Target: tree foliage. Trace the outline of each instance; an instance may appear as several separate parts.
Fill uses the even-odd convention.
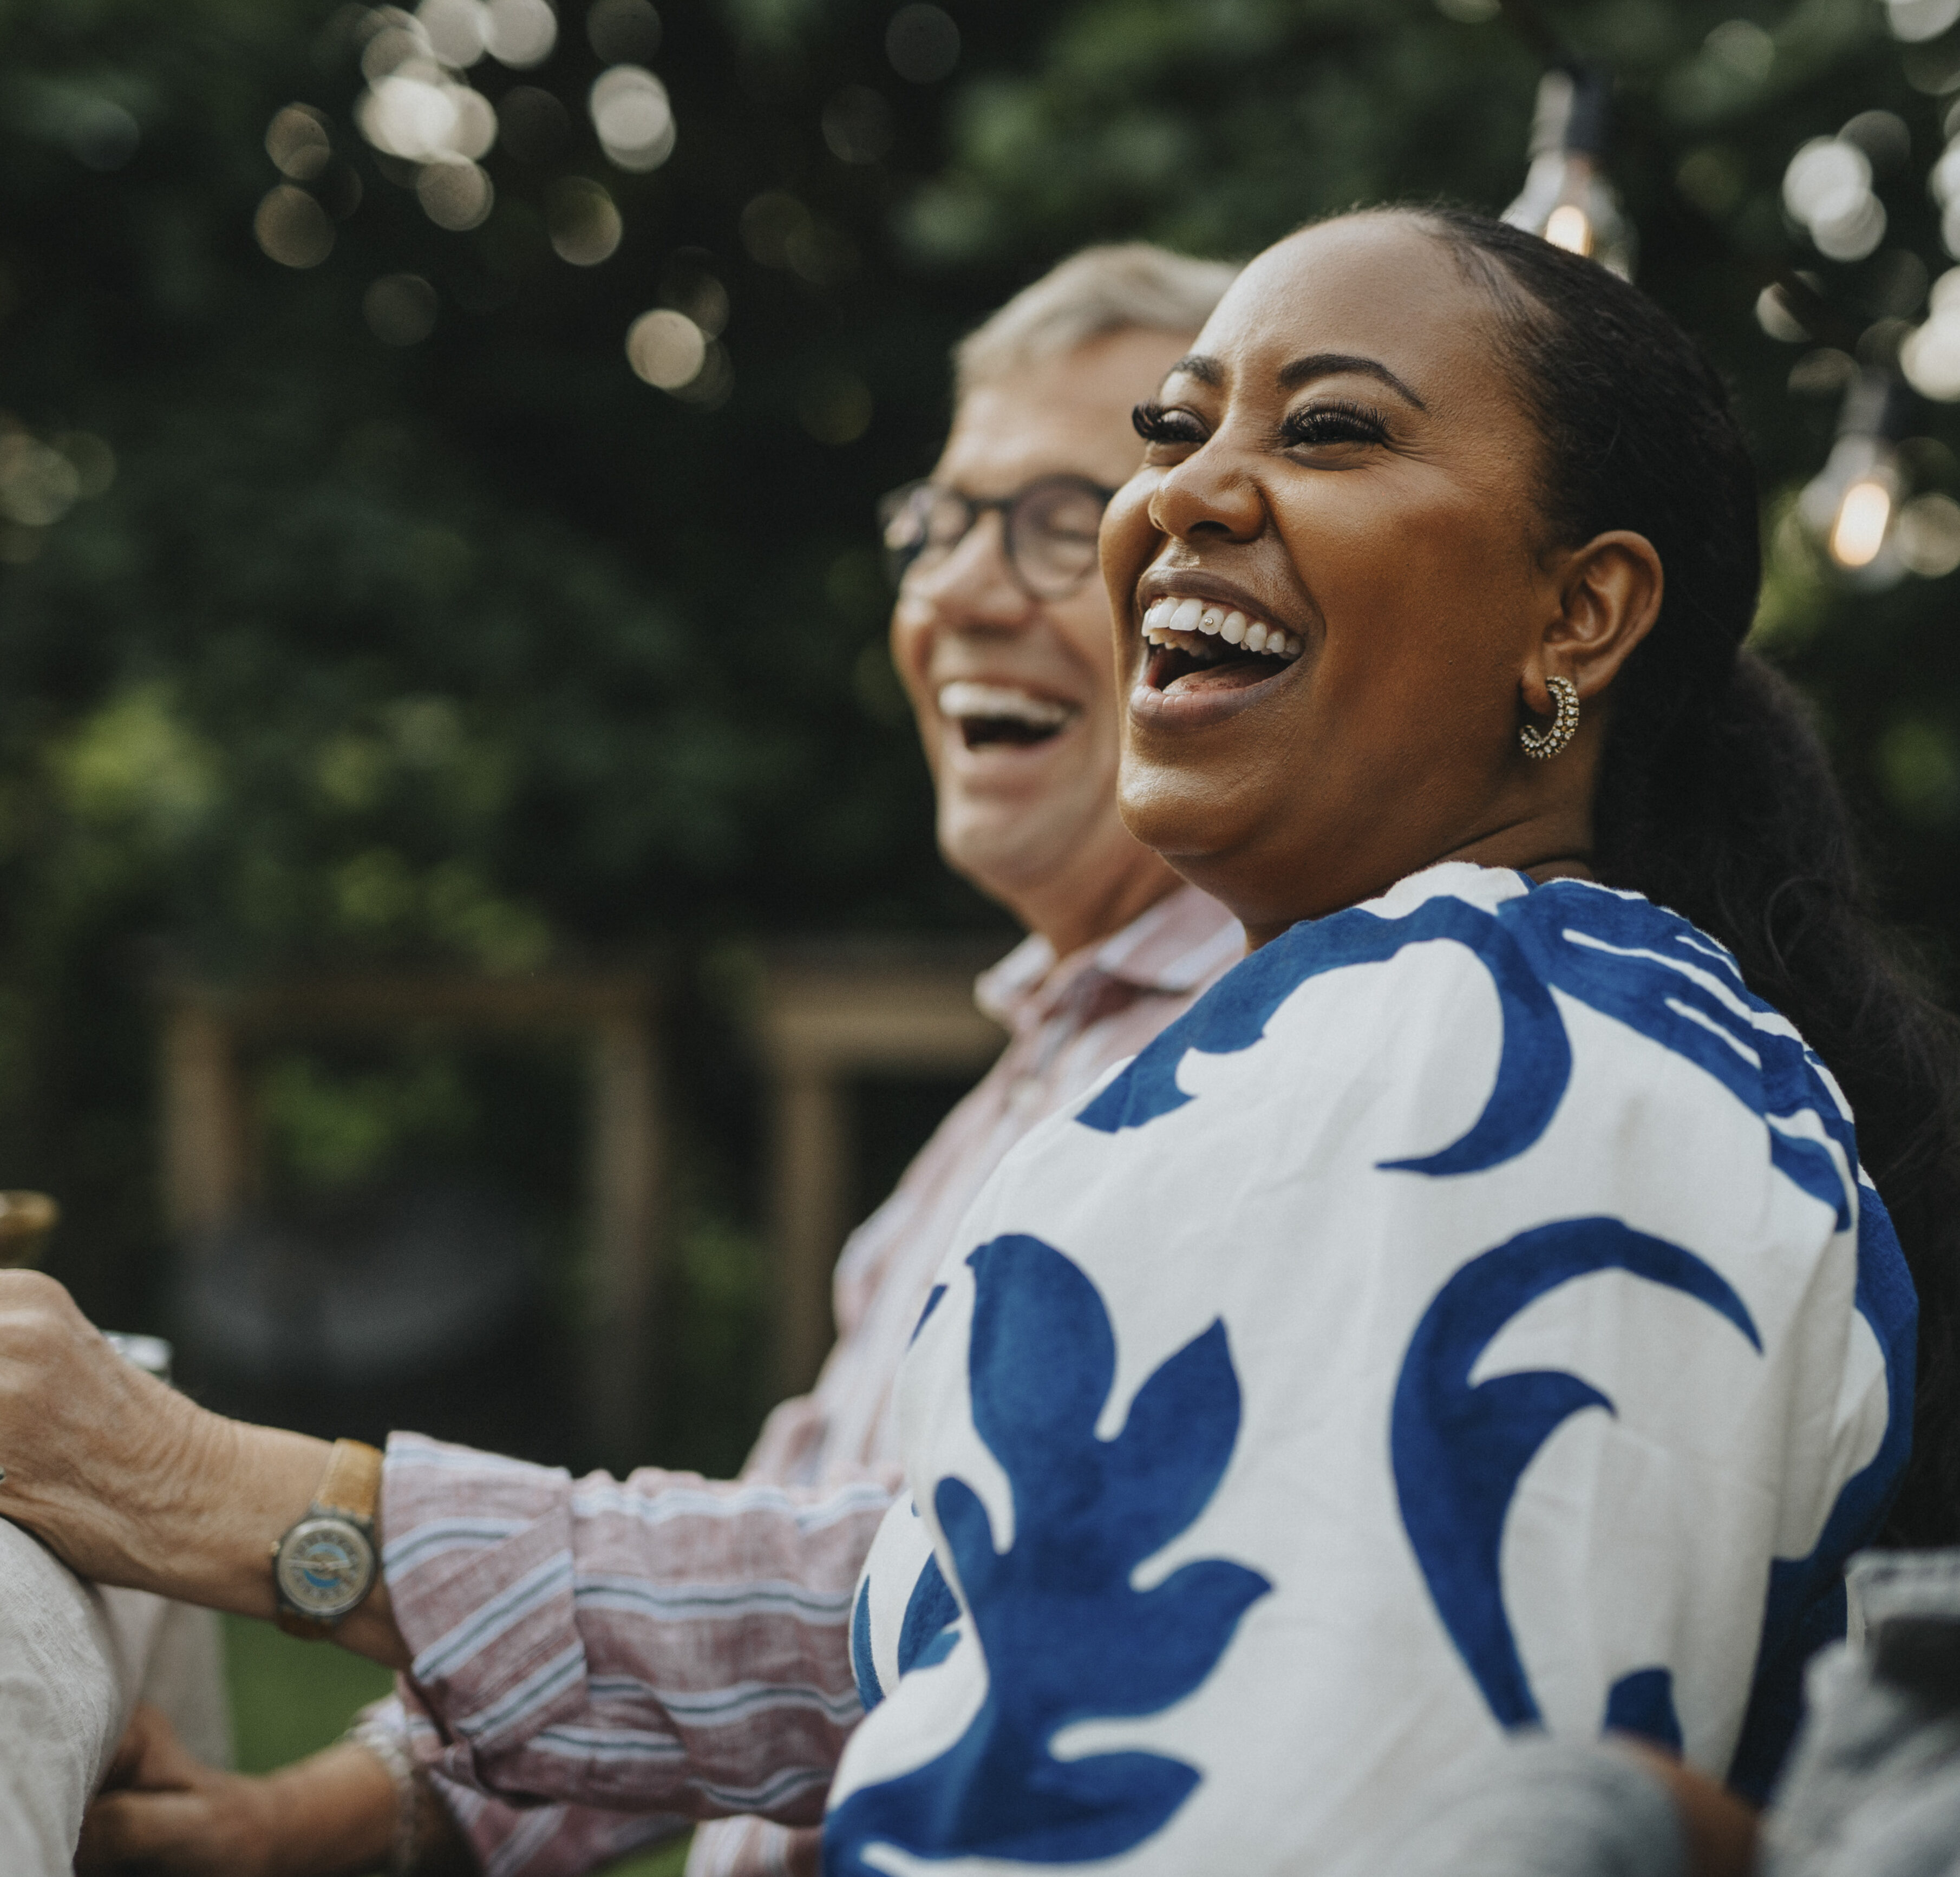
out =
[[[1542,47],[1480,0],[948,0],[962,40],[949,75],[909,81],[894,69],[892,8],[867,0],[673,0],[656,56],[679,128],[672,160],[644,174],[609,165],[592,134],[584,0],[565,0],[558,50],[537,70],[471,74],[494,103],[523,85],[558,99],[562,135],[488,154],[495,208],[472,231],[442,230],[354,129],[360,11],[315,0],[7,0],[0,7],[0,1167],[68,1196],[84,1224],[72,1272],[95,1302],[157,1234],[150,1196],[145,962],[159,940],[207,972],[412,957],[517,972],[551,957],[837,927],[969,925],[993,917],[936,862],[922,772],[881,642],[887,598],[870,536],[873,498],[928,465],[946,417],[945,348],[994,303],[1079,243],[1142,234],[1208,253],[1249,254],[1301,220],[1358,201],[1444,196],[1495,208],[1517,188]],[[1834,586],[1784,516],[1829,447],[1834,405],[1789,389],[1802,354],[1757,327],[1756,294],[1783,266],[1815,270],[1853,333],[1915,312],[1942,250],[1924,183],[1960,65],[1946,40],[1901,48],[1868,0],[1578,0],[1545,8],[1551,30],[1620,75],[1617,177],[1640,231],[1643,282],[1705,338],[1736,383],[1762,458],[1774,551],[1763,634],[1813,691],[1869,819],[1895,906],[1937,937],[1960,929],[1960,654],[1952,644],[1950,580],[1863,596]],[[1864,263],[1822,262],[1779,206],[1783,166],[1799,142],[1876,107],[1904,119],[1912,152],[1882,183],[1892,234]],[[320,265],[279,266],[253,240],[272,114],[297,100],[325,113],[335,158],[314,191],[339,220]],[[709,275],[727,291],[729,395],[707,406],[641,383],[623,352],[632,320]],[[554,189],[579,177],[609,193],[625,231],[609,259],[568,266],[549,240]],[[372,283],[406,273],[434,287],[434,329],[418,345],[383,344],[362,314]],[[1925,414],[1912,460],[1923,487],[1955,479],[1944,412]]]

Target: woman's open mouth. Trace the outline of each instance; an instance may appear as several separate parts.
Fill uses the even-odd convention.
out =
[[[1195,599],[1168,596],[1156,600],[1143,616],[1143,635],[1147,650],[1143,682],[1150,690],[1171,694],[1238,689],[1256,685],[1276,676],[1301,655],[1304,646],[1297,637],[1235,609]]]

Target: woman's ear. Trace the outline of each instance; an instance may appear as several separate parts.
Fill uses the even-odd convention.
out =
[[[1549,712],[1553,707],[1545,682],[1547,676],[1563,676],[1575,684],[1582,701],[1590,701],[1605,691],[1656,622],[1664,593],[1664,572],[1659,555],[1647,537],[1629,530],[1605,532],[1564,558],[1558,610],[1548,623],[1523,676],[1526,699],[1532,708]]]

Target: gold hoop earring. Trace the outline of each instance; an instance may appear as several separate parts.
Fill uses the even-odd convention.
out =
[[[1545,681],[1554,704],[1554,719],[1549,730],[1542,732],[1529,725],[1521,727],[1518,737],[1525,755],[1535,759],[1548,760],[1557,756],[1569,744],[1576,733],[1580,715],[1579,698],[1575,684],[1563,676],[1549,676]]]

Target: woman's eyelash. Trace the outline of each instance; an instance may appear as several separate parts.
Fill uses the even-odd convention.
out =
[[[1387,437],[1387,425],[1379,412],[1365,406],[1339,400],[1320,402],[1287,418],[1282,430],[1288,444],[1308,444],[1354,441],[1380,443]]]
[[[1201,425],[1188,412],[1169,410],[1155,402],[1147,402],[1134,406],[1131,415],[1132,425],[1139,436],[1147,444],[1201,443],[1204,440]]]

